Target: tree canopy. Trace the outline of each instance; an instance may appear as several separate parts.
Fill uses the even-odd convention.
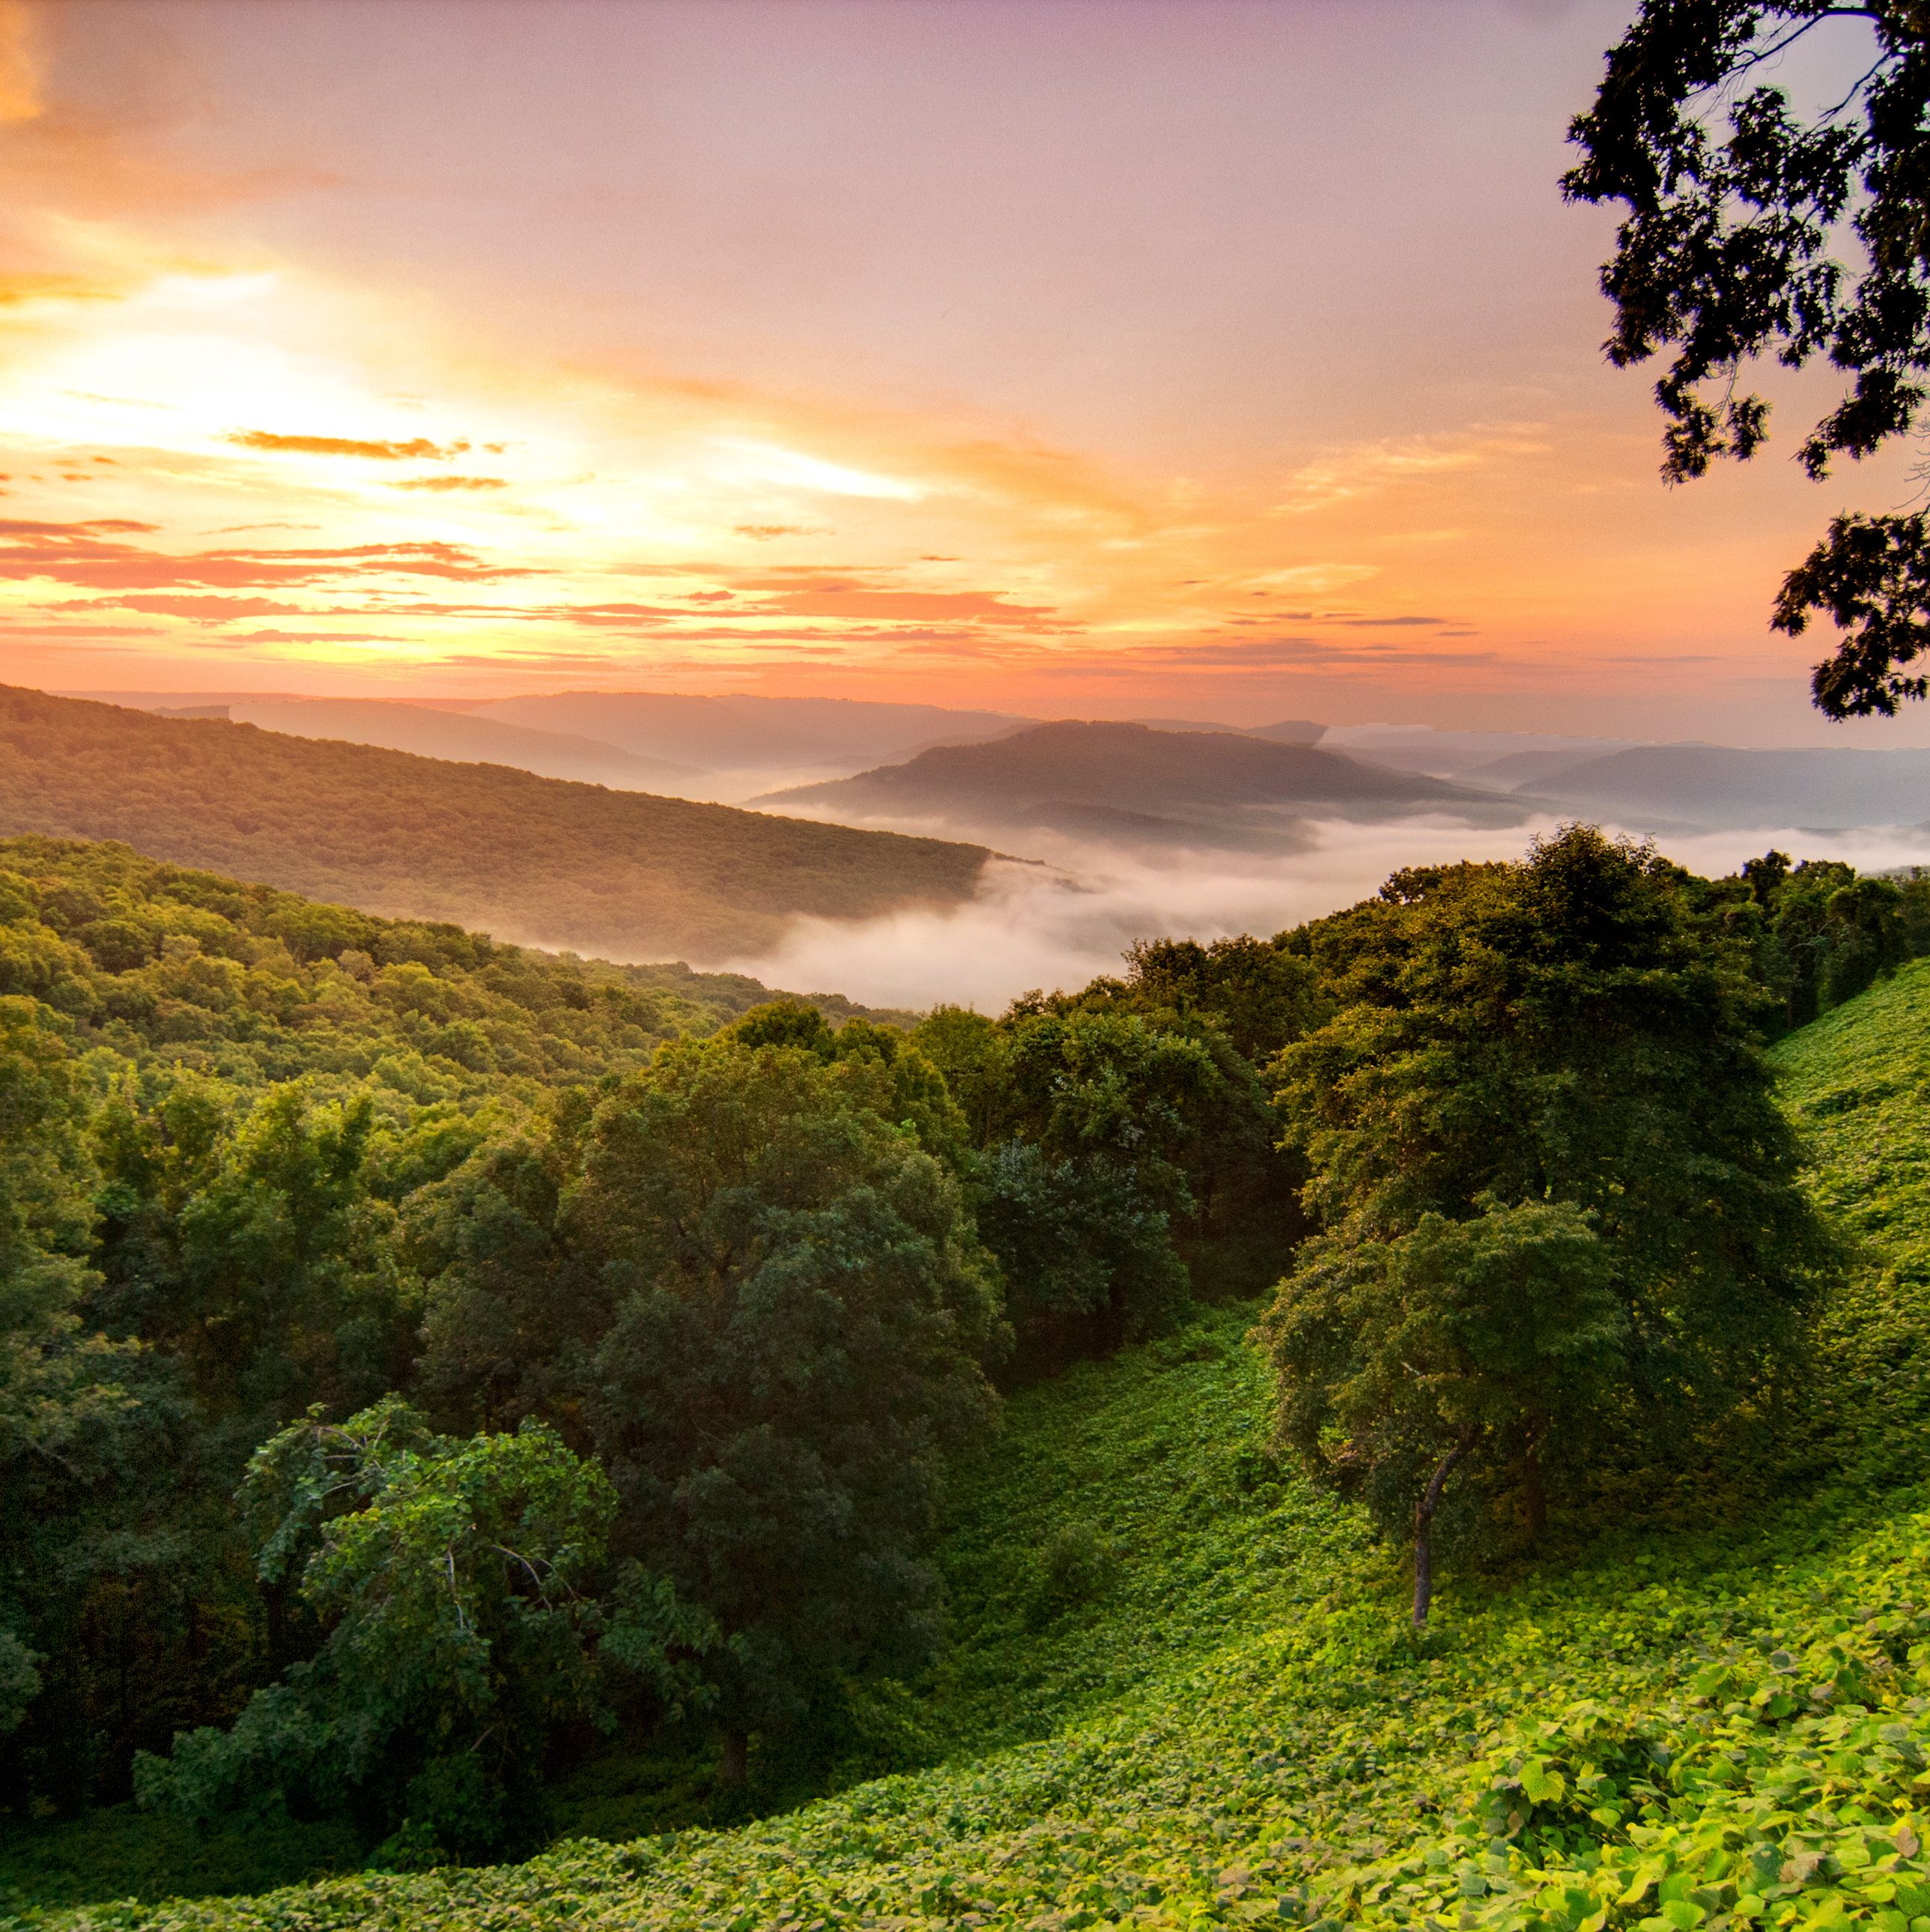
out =
[[[1644,0],[1635,22],[1613,50],[1595,103],[1570,130],[1582,158],[1563,178],[1569,198],[1626,209],[1601,284],[1616,311],[1606,352],[1621,368],[1673,352],[1655,392],[1665,417],[1664,476],[1673,482],[1701,476],[1714,460],[1751,458],[1768,437],[1769,404],[1744,383],[1744,365],[1768,356],[1793,370],[1821,358],[1848,380],[1840,400],[1811,428],[1796,453],[1808,476],[1821,480],[1841,455],[1858,460],[1916,430],[1930,390],[1930,38],[1915,0]],[[1930,686],[1914,664],[1930,642],[1930,513],[1918,508],[1838,515],[1820,542],[1785,578],[1771,621],[1793,636],[1823,614],[1841,633],[1835,653],[1814,669],[1814,702],[1830,717],[1892,713]],[[1778,58],[1803,41],[1827,50],[1850,76],[1824,100],[1792,105]]]
[[[1394,874],[1379,898],[1316,928],[1340,1010],[1274,1063],[1289,1132],[1310,1165],[1307,1199],[1321,1222],[1267,1322],[1282,1378],[1281,1436],[1319,1477],[1361,1491],[1389,1527],[1413,1526],[1422,1566],[1440,1481],[1462,1464],[1537,1528],[1547,1482],[1584,1460],[1601,1436],[1657,1427],[1676,1440],[1763,1382],[1789,1342],[1826,1257],[1825,1244],[1797,1186],[1798,1149],[1772,1098],[1744,958],[1697,916],[1676,868],[1586,827],[1538,844],[1525,862],[1431,868]]]

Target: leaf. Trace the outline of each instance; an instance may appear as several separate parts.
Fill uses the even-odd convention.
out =
[[[1667,1870],[1667,1862],[1662,1858],[1645,1858],[1637,1866],[1626,1888],[1616,1902],[1623,1906],[1630,1906],[1639,1902]]]

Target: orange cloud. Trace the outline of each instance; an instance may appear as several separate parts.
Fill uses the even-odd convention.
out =
[[[818,591],[793,592],[776,597],[758,608],[783,616],[884,620],[976,617],[1027,628],[1062,628],[1055,612],[1046,607],[1008,604],[998,592],[937,592],[838,587]]]
[[[355,458],[382,460],[444,460],[467,451],[471,446],[464,440],[441,446],[424,437],[404,440],[373,440],[305,434],[287,434],[260,430],[248,430],[232,434],[224,440],[239,446],[267,452]]]
[[[221,621],[270,616],[316,614],[302,607],[269,598],[162,593],[122,595],[51,608],[83,609],[118,608],[134,610],[144,614]]]
[[[402,489],[441,492],[458,491],[490,491],[508,488],[506,479],[499,478],[450,475],[398,480],[395,487]]]
[[[0,538],[13,536],[16,542],[0,544],[0,578],[21,580],[42,579],[96,590],[162,590],[183,586],[239,589],[284,584],[310,584],[356,577],[400,575],[483,581],[538,574],[529,568],[491,566],[464,547],[443,542],[401,542],[317,549],[214,550],[174,556],[107,538],[116,534],[143,532],[154,526],[118,520],[63,524],[0,521]]]

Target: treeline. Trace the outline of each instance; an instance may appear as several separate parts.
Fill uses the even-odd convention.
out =
[[[1280,1291],[1268,1324],[1283,1382],[1282,1443],[1405,1533],[1439,1508],[1539,1516],[1589,1456],[1646,1414],[1708,1418],[1765,1381],[1828,1269],[1757,1044],[1925,946],[1928,886],[1767,859],[1714,883],[1581,829],[1511,864],[1403,872],[1366,904],[1269,940],[1147,943],[1082,992],[1024,998],[999,1019],[942,1008],[907,1029],[783,1000],[723,1014],[738,989],[516,952],[451,929],[394,924],[92,847],[25,840],[0,848],[0,1804],[28,1816],[127,1798],[203,1818],[265,1802],[355,1821],[392,1864],[518,1852],[542,1837],[545,1784],[611,1742],[710,1735],[725,1780],[745,1777],[752,1741],[835,1729],[857,1686],[920,1670],[940,1642],[944,1611],[931,1552],[950,1460],[995,1427],[998,1388],[1172,1325],[1196,1295]]]

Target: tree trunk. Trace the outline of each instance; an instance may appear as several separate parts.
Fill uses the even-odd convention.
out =
[[[1477,1433],[1468,1430],[1437,1466],[1421,1497],[1415,1503],[1414,1518],[1414,1593],[1411,1624],[1417,1634],[1425,1630],[1432,1595],[1431,1532],[1433,1519],[1449,1475],[1474,1444]]]
[[[1538,1541],[1546,1528],[1547,1514],[1541,1450],[1544,1426],[1538,1420],[1532,1425],[1526,1438],[1522,1467],[1522,1487],[1524,1526],[1526,1536],[1531,1544]]]
[[[721,1782],[728,1786],[742,1787],[747,1778],[748,1736],[744,1731],[728,1729],[723,1732],[719,1774]]]

